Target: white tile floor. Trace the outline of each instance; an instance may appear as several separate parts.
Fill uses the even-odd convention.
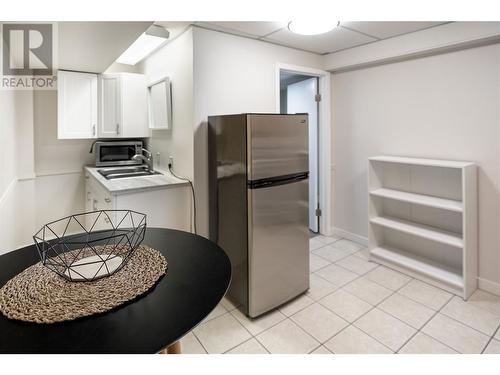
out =
[[[339,354],[350,353],[473,353],[500,354],[500,297],[478,290],[467,302],[447,292],[387,268],[368,261],[367,252],[363,246],[351,241],[334,237],[317,236],[310,240],[311,260],[310,288],[308,292],[276,310],[256,319],[250,319],[243,314],[227,299],[223,299],[214,311],[194,330],[181,340],[182,353],[190,354],[213,353],[246,354],[285,353]]]

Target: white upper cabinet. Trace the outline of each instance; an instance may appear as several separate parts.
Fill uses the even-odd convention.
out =
[[[141,74],[125,73],[117,74],[103,74],[101,81],[101,123],[99,127],[99,137],[104,138],[128,138],[149,137],[148,115],[147,108],[147,89],[145,76]]]
[[[58,139],[97,138],[98,113],[98,78],[97,74],[72,72],[66,71],[58,71]]]
[[[58,139],[119,138],[142,138],[151,136],[148,123],[147,87],[145,75],[140,74],[126,73],[97,75],[98,74],[63,71],[58,71]]]
[[[119,84],[120,86],[120,80],[118,75],[104,75],[101,79],[101,96],[102,100],[101,105],[101,122],[99,128],[99,138],[107,138],[116,137],[120,135],[121,115],[120,111],[121,103],[119,92],[120,92]]]

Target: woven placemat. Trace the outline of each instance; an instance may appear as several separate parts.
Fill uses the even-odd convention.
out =
[[[110,276],[89,282],[74,282],[68,281],[45,267],[40,262],[26,269],[8,281],[0,290],[0,311],[8,318],[30,322],[43,323],[52,323],[66,321],[108,311],[146,292],[166,273],[167,262],[160,252],[149,247],[140,245],[123,268]]]

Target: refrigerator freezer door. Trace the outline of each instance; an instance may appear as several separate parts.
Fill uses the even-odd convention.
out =
[[[308,115],[288,115],[284,116],[276,115],[248,115],[247,138],[248,180],[255,180],[279,176],[295,174],[301,172],[305,172],[309,171],[308,150]]]
[[[304,179],[298,182],[258,189],[248,189],[249,262],[249,302],[248,313],[252,318],[260,315],[286,302],[307,290],[309,286],[309,244],[308,221],[308,180]]]

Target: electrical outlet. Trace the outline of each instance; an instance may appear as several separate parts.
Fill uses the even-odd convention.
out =
[[[173,157],[171,156],[169,156],[169,160],[168,162],[169,168],[173,168]]]

